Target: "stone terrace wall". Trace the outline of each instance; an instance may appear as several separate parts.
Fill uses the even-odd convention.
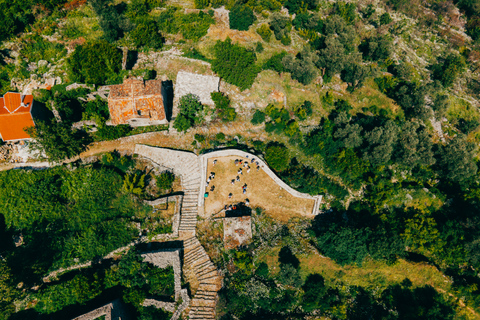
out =
[[[164,250],[153,252],[148,252],[141,255],[144,259],[144,261],[151,263],[159,268],[165,268],[169,266],[172,266],[174,270],[174,275],[175,297],[175,301],[179,301],[178,300],[181,294],[181,274],[180,249],[173,249],[169,250]]]
[[[257,156],[240,150],[234,149],[228,149],[226,150],[213,151],[200,156],[201,165],[202,169],[201,190],[205,190],[205,185],[207,177],[207,163],[208,159],[213,158],[229,156],[236,156],[245,158],[247,157],[252,158],[256,158],[259,163],[261,168],[281,187],[292,195],[296,197],[310,199],[315,200],[315,204],[311,214],[316,215],[318,212],[319,207],[322,200],[322,195],[312,196],[308,194],[299,192],[300,191],[295,190],[289,186],[276,175],[268,166],[264,161]],[[204,199],[203,195],[198,197],[199,203],[199,207],[204,205]]]
[[[124,314],[124,310],[122,306],[122,302],[118,299],[117,299],[101,307],[91,311],[87,313],[72,319],[73,320],[92,320],[96,319],[104,314],[106,320],[123,320],[128,318]]]

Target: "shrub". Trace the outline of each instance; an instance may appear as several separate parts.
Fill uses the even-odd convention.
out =
[[[265,113],[257,109],[252,118],[251,123],[255,125],[258,125],[264,122],[265,120]]]
[[[393,43],[392,39],[387,36],[383,36],[379,35],[379,36],[368,38],[363,40],[358,49],[362,52],[364,59],[372,61],[383,61],[389,58],[391,54]]]
[[[233,29],[244,31],[248,30],[249,26],[253,24],[255,20],[255,17],[252,9],[248,6],[237,3],[229,12],[229,18],[230,28]]]
[[[256,31],[261,37],[265,42],[269,42],[271,38],[272,32],[270,28],[267,24],[262,24],[261,26],[256,29]]]
[[[380,16],[379,21],[381,25],[385,25],[389,24],[393,21],[389,14],[389,13],[386,12]]]
[[[224,78],[227,82],[237,86],[242,90],[244,90],[251,87],[259,71],[255,63],[256,61],[256,57],[255,53],[240,46],[232,43],[231,39],[227,38],[224,42],[218,40],[214,47],[215,60],[212,63],[212,70],[217,73],[220,77]]]
[[[217,133],[215,137],[216,137],[217,140],[221,141],[225,140],[225,134],[221,132],[219,133]]]
[[[265,151],[265,159],[271,168],[278,172],[282,172],[287,168],[290,161],[289,152],[287,148],[282,144],[270,144]]]
[[[115,77],[121,68],[122,54],[115,46],[105,41],[97,41],[78,46],[71,56],[67,59],[67,73],[71,81],[98,85],[107,83],[109,78]]]
[[[197,96],[193,94],[188,94],[180,98],[179,107],[180,113],[177,117],[174,122],[174,128],[179,131],[186,131],[193,126],[200,124],[203,120],[203,106]]]
[[[172,187],[173,183],[175,179],[175,175],[170,171],[164,171],[159,175],[155,177],[156,181],[156,184],[159,189],[166,190],[170,190]]]
[[[312,114],[312,102],[307,100],[305,100],[303,104],[295,108],[295,116],[299,118],[299,120],[304,120],[309,116]]]
[[[316,0],[308,0],[304,1],[298,0],[287,0],[285,3],[285,7],[288,9],[290,14],[304,12],[302,11],[306,11],[306,9],[311,10],[315,10],[318,5],[318,1]]]
[[[208,0],[194,0],[194,2],[195,8],[199,9],[203,9],[208,7],[210,3],[210,1]]]
[[[112,126],[102,125],[98,126],[98,129],[93,135],[95,141],[113,140],[126,136],[132,131],[132,127],[130,125],[126,124],[122,124],[120,125]]]
[[[261,42],[257,42],[255,46],[255,52],[260,53],[262,53],[264,50],[264,48]]]
[[[203,12],[185,14],[177,7],[169,6],[166,10],[162,11],[156,19],[158,23],[159,28],[166,33],[171,34],[176,34],[180,33],[185,39],[198,40],[205,35],[206,35],[209,28],[215,21],[210,15]]]
[[[123,190],[128,193],[131,193],[136,195],[140,195],[143,193],[145,186],[145,174],[140,174],[139,176],[136,172],[135,174],[126,174],[124,180],[123,186]]]

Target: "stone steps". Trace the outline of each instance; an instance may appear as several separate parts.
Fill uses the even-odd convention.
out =
[[[212,299],[207,300],[205,299],[201,299],[193,298],[191,301],[191,305],[190,303],[191,308],[198,307],[210,307],[213,309],[216,305],[216,301]]]

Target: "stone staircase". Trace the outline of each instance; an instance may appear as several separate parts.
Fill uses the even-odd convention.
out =
[[[221,283],[222,279],[214,265],[203,247],[195,236],[184,241],[184,267],[191,269],[197,278],[199,283],[196,293],[192,299],[190,305],[189,319],[216,319],[215,310],[217,299],[217,293],[221,288]]]
[[[179,233],[188,233],[192,232],[194,236],[196,227],[198,210],[198,201],[201,183],[201,174],[198,159],[190,159],[187,163],[183,163],[182,177],[181,177],[184,194],[183,198],[179,228]]]

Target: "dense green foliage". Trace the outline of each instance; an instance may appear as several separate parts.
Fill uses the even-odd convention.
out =
[[[224,41],[217,41],[214,47],[215,58],[212,64],[212,70],[227,81],[227,82],[237,86],[242,90],[247,89],[251,87],[259,71],[256,62],[256,57],[255,53],[247,49],[236,44],[233,44],[230,38],[228,38]]]
[[[38,171],[3,171],[0,176],[1,190],[0,197],[6,205],[2,207],[0,214],[5,217],[7,229],[23,233],[25,245],[15,250],[7,260],[16,273],[22,276],[23,281],[33,281],[50,269],[71,264],[78,260],[85,261],[105,254],[131,241],[137,232],[128,222],[131,217],[136,215],[139,208],[131,198],[121,192],[122,176],[109,168],[96,169],[83,167],[70,171],[63,167],[57,167],[53,169]]]
[[[284,145],[277,144],[273,144],[266,147],[265,153],[265,159],[269,166],[276,171],[280,172],[286,169],[290,159],[289,155],[288,150]]]
[[[67,71],[70,79],[75,82],[94,84],[102,84],[115,82],[117,73],[121,69],[122,55],[121,51],[114,46],[104,41],[98,41],[78,46],[71,56],[68,59]]]
[[[252,9],[245,5],[240,4],[236,4],[229,12],[229,23],[231,29],[241,30],[245,31],[254,23],[255,17]]]
[[[67,122],[57,122],[54,118],[50,122],[38,121],[35,127],[28,128],[27,131],[31,137],[35,139],[31,144],[33,148],[38,150],[41,154],[43,153],[47,156],[48,160],[53,162],[60,161],[76,156],[87,149],[91,140],[83,130],[76,129],[72,129],[71,124]]]
[[[179,108],[180,111],[176,118],[174,123],[174,127],[176,130],[185,132],[190,128],[203,122],[204,116],[203,111],[203,107],[197,95],[192,94],[187,94],[187,95],[180,97]]]
[[[213,17],[201,11],[198,13],[183,14],[179,7],[168,7],[156,18],[159,28],[166,33],[173,34],[180,33],[185,39],[198,40],[206,34],[210,26],[214,21]]]
[[[237,114],[234,108],[230,106],[231,102],[228,96],[227,96],[220,92],[212,92],[211,95],[212,99],[214,102],[217,115],[217,118],[222,120],[224,122],[234,121],[237,116]]]
[[[173,183],[175,179],[175,175],[170,171],[164,171],[156,177],[156,182],[157,188],[165,190],[170,190],[172,187]]]
[[[155,49],[161,49],[165,40],[159,32],[159,27],[157,21],[150,19],[148,19],[137,23],[136,27],[128,34],[131,39],[136,47],[145,47]]]
[[[72,272],[72,278],[57,284],[51,284],[43,286],[36,295],[38,302],[35,307],[38,312],[46,314],[50,314],[73,304],[82,304],[96,297],[106,290],[112,288],[116,289],[117,295],[121,295],[124,302],[132,304],[137,310],[137,312],[145,317],[153,312],[142,310],[141,305],[142,300],[147,296],[152,296],[172,300],[174,292],[174,279],[173,268],[160,269],[148,263],[142,261],[141,257],[131,249],[121,260],[103,269],[98,268],[92,268],[84,269],[79,272]],[[167,319],[168,313],[164,311],[157,313],[160,319]]]

